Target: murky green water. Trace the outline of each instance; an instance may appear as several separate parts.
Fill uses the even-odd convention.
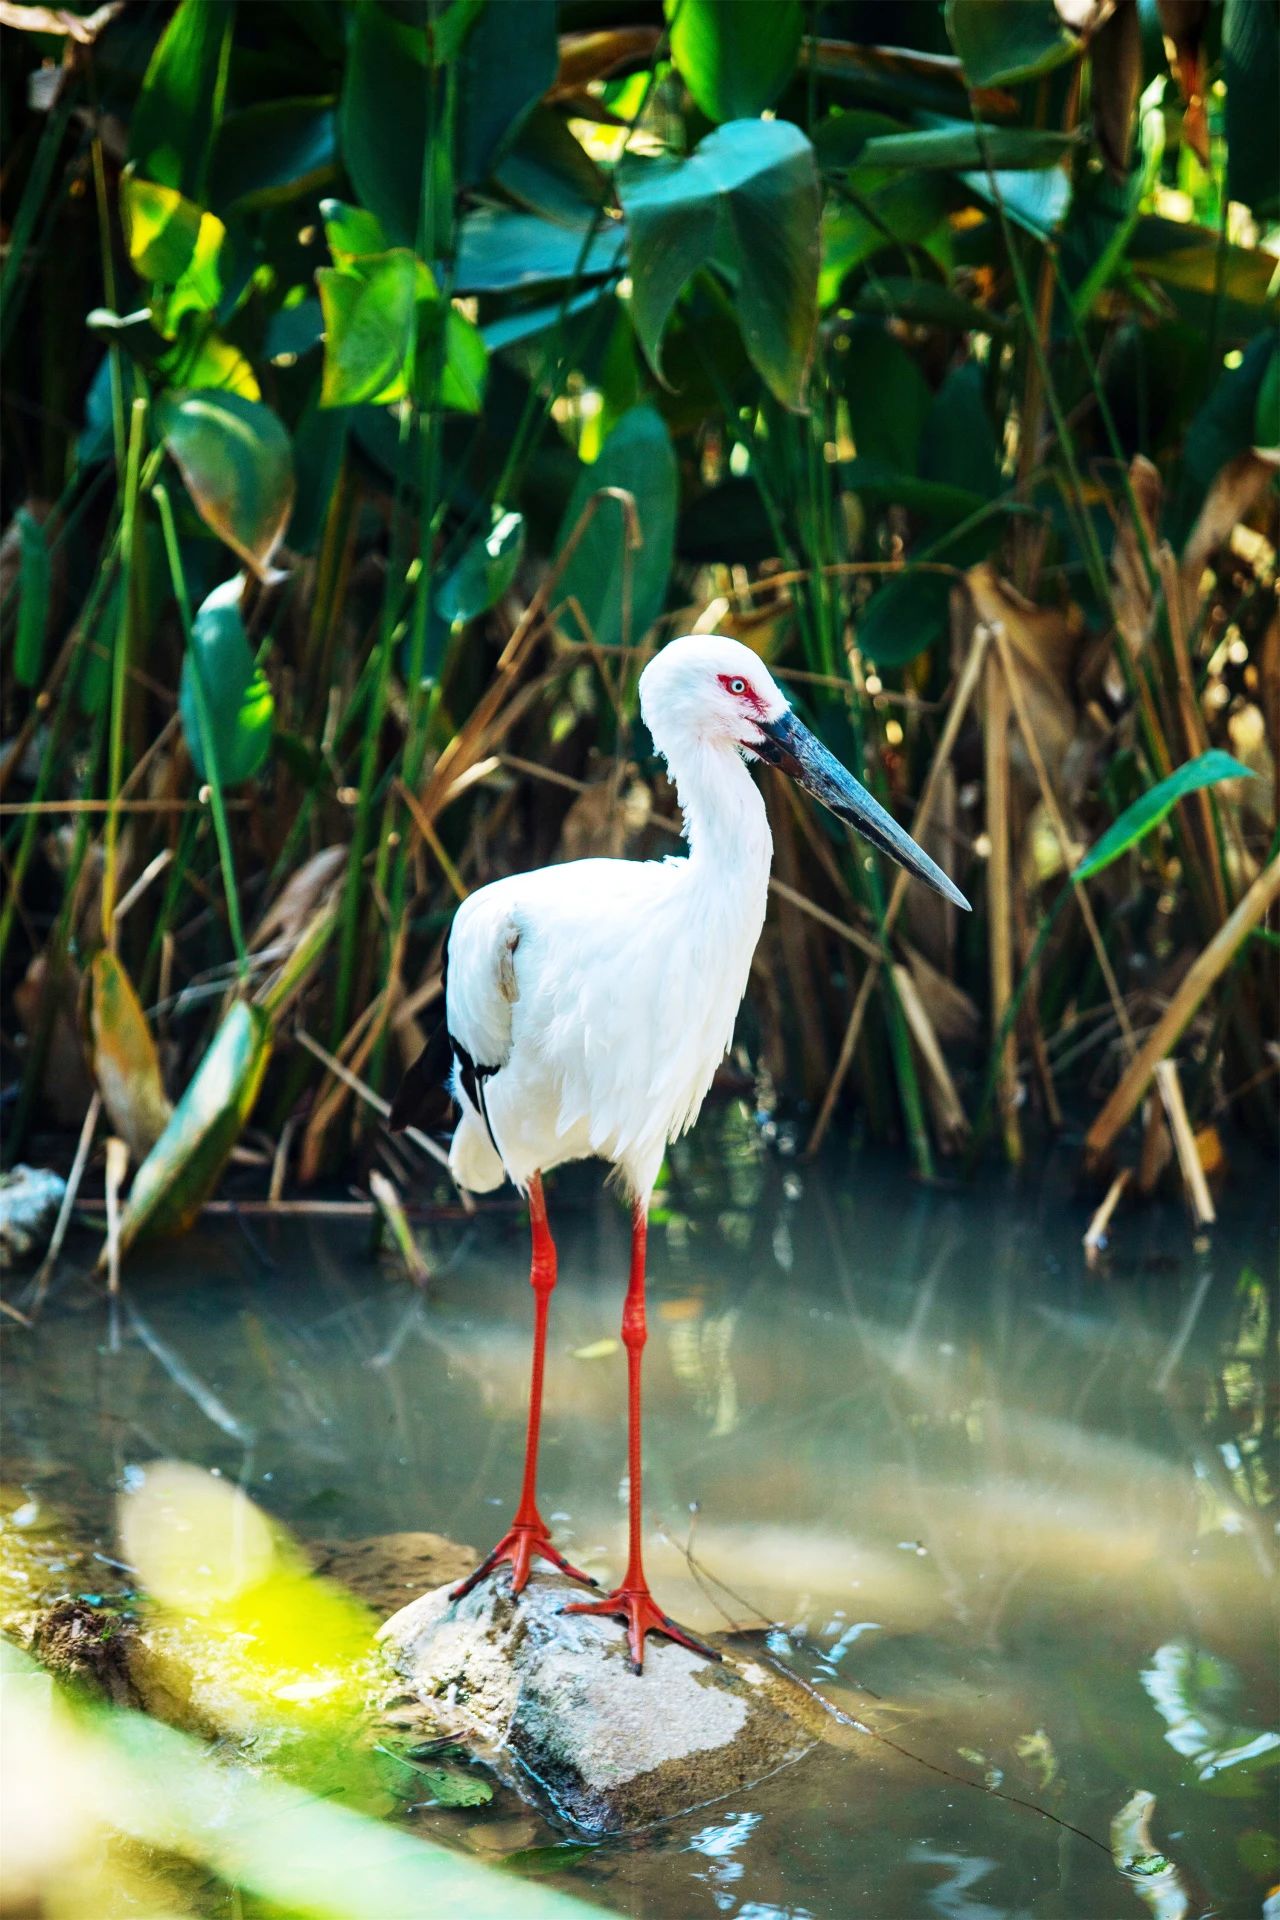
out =
[[[1061,1175],[926,1194],[891,1165],[842,1150],[815,1171],[738,1147],[714,1175],[694,1160],[671,1187],[652,1227],[646,1495],[652,1583],[671,1612],[697,1630],[765,1619],[773,1652],[891,1742],[868,1735],[650,1834],[579,1855],[560,1882],[630,1915],[846,1916],[1116,1920],[1144,1909],[1105,1852],[1112,1817],[1137,1788],[1155,1793],[1154,1840],[1180,1867],[1192,1914],[1256,1915],[1280,1872],[1269,1728],[1275,1727],[1275,1216],[1265,1171],[1232,1191],[1212,1251],[1198,1255],[1175,1211],[1124,1217],[1112,1273],[1088,1276],[1078,1248],[1086,1208]],[[308,1539],[430,1528],[485,1548],[510,1516],[523,1442],[529,1313],[524,1228],[513,1212],[423,1230],[436,1281],[427,1299],[370,1256],[362,1227],[225,1224],[137,1262],[114,1346],[101,1305],[71,1287],[56,1300],[38,1336],[8,1343],[4,1400],[9,1456],[49,1495],[97,1502],[108,1547],[108,1498],[130,1466],[163,1454],[219,1468]],[[548,1364],[542,1503],[571,1556],[600,1572],[620,1569],[625,1522],[623,1358],[615,1347],[626,1261],[626,1216],[589,1169],[576,1169],[550,1192],[561,1257]],[[557,1838],[503,1791],[490,1808],[420,1815],[425,1830],[495,1858]],[[1102,1847],[1025,1807],[978,1790],[985,1783],[1055,1813]],[[698,1584],[682,1551],[692,1529],[697,1567],[720,1585]]]

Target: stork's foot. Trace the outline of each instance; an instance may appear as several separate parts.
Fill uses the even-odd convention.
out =
[[[512,1592],[518,1595],[527,1584],[535,1559],[545,1560],[567,1577],[594,1589],[598,1584],[592,1577],[574,1568],[553,1545],[544,1522],[539,1517],[529,1522],[516,1521],[481,1564],[451,1591],[451,1599],[457,1600],[468,1594],[499,1565],[509,1563],[512,1569]]]
[[[644,1644],[647,1633],[659,1634],[713,1662],[719,1662],[722,1657],[719,1652],[685,1632],[658,1608],[646,1586],[623,1586],[598,1601],[571,1603],[562,1609],[562,1613],[596,1615],[621,1618],[627,1626],[632,1668],[638,1675],[643,1669]]]

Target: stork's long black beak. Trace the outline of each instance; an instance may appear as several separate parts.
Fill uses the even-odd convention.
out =
[[[775,721],[762,724],[762,738],[752,751],[794,778],[803,788],[911,874],[920,879],[963,910],[970,911],[970,904],[954,883],[789,709]]]

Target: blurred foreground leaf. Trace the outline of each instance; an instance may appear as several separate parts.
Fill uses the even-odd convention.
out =
[[[231,393],[183,392],[163,395],[156,405],[156,420],[162,438],[180,470],[194,504],[204,522],[259,575],[263,575],[284,534],[293,505],[294,479],[290,440],[279,418],[266,406]]]
[[[136,1175],[121,1222],[121,1248],[126,1250],[141,1233],[177,1232],[190,1225],[216,1183],[254,1105],[272,1050],[271,1023],[263,1009],[237,1000],[230,1009],[158,1140]]]
[[[492,1867],[222,1759],[189,1736],[139,1714],[107,1708],[73,1708],[47,1675],[7,1643],[0,1650],[0,1672],[6,1757],[6,1808],[57,1809],[52,1846],[33,1856],[36,1873],[55,1874],[101,1846],[101,1832],[119,1834],[160,1856],[176,1855],[278,1912],[313,1920],[423,1920],[423,1915],[464,1914],[470,1920],[578,1920],[602,1910],[554,1889],[506,1876]],[[37,1877],[34,1887],[56,1889],[58,1879]]]

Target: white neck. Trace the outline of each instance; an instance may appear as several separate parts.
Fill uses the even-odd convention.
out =
[[[687,864],[688,884],[709,901],[722,901],[734,919],[751,925],[752,948],[764,920],[773,845],[764,802],[742,756],[732,744],[690,741],[669,758],[669,769],[677,787],[690,854]]]

